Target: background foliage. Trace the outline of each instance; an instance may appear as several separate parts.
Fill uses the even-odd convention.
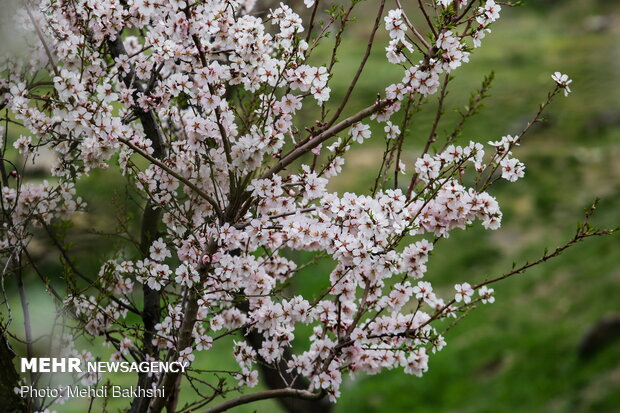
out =
[[[471,92],[480,85],[484,75],[496,69],[494,86],[482,112],[465,128],[461,138],[486,141],[519,131],[531,116],[551,84],[550,73],[559,70],[574,78],[570,98],[558,98],[547,113],[547,122],[534,129],[514,155],[527,163],[526,178],[514,184],[496,186],[494,191],[505,213],[503,229],[492,233],[474,227],[439,243],[429,264],[428,277],[446,293],[468,274],[478,281],[510,268],[513,259],[520,262],[537,257],[544,249],[561,243],[573,233],[575,221],[596,196],[603,198],[595,222],[601,226],[618,225],[620,198],[620,6],[616,2],[600,0],[532,1],[524,7],[503,10],[503,17],[468,64],[457,70],[447,102],[447,116],[438,130],[449,134],[456,118],[456,109],[464,107]],[[496,304],[477,309],[447,334],[448,346],[431,360],[429,372],[420,380],[393,370],[376,376],[362,376],[345,384],[337,412],[615,412],[620,407],[620,341],[613,342],[585,358],[579,356],[579,346],[587,332],[601,320],[620,316],[620,237],[591,240],[550,263],[496,286]],[[92,274],[114,245],[114,239],[105,245],[94,245],[90,235],[118,225],[118,218],[138,213],[119,176],[98,172],[79,184],[91,211],[67,231],[80,267]],[[351,150],[342,175],[333,180],[331,190],[368,192],[384,146],[378,138]],[[375,10],[374,0],[368,0],[358,11],[358,19],[345,39],[332,86],[335,103],[343,93],[365,47],[368,26],[363,10]],[[371,102],[377,89],[400,77],[396,68],[386,64],[383,50],[388,36],[382,32],[348,110],[352,112]],[[405,160],[413,160],[425,141],[432,114],[430,110],[417,113],[407,139]],[[40,296],[30,293],[31,311],[42,332],[53,319],[52,303],[39,288]],[[292,288],[313,292],[325,281],[330,263],[324,263],[324,273],[318,266],[301,273]],[[47,274],[63,276],[58,257],[43,243],[35,250]],[[209,352],[208,368],[232,366],[232,357],[220,347]],[[276,402],[262,402],[232,411],[277,412]],[[67,404],[62,412],[83,412],[86,407],[78,401]],[[120,376],[115,384],[133,384],[133,379]],[[123,407],[124,400],[115,400],[111,412]],[[21,328],[19,317],[14,313],[13,328]],[[330,50],[326,45],[323,55],[326,59]]]

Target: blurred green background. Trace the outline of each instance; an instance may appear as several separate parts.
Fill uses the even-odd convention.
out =
[[[464,106],[485,75],[495,70],[494,86],[482,112],[466,125],[460,142],[497,140],[503,135],[520,131],[552,88],[551,72],[560,71],[574,79],[570,97],[559,96],[547,112],[547,122],[532,129],[515,155],[526,163],[526,177],[515,183],[501,183],[490,190],[498,199],[505,215],[501,230],[486,232],[478,225],[467,231],[455,231],[450,238],[439,243],[429,263],[427,278],[441,295],[450,296],[454,282],[477,282],[510,269],[513,262],[520,263],[539,257],[546,247],[560,245],[572,235],[577,221],[596,197],[603,198],[593,222],[600,226],[618,226],[620,216],[620,4],[611,0],[567,0],[563,1],[532,1],[520,8],[504,8],[501,19],[471,58],[471,62],[455,71],[444,120],[439,127],[439,137],[450,133],[456,118],[455,110]],[[400,369],[373,376],[362,375],[345,381],[336,412],[476,412],[620,412],[620,340],[600,340],[600,347],[580,358],[579,348],[587,334],[603,320],[620,319],[620,236],[586,241],[551,262],[496,285],[496,304],[478,308],[446,334],[447,348],[430,358],[430,371],[422,378],[405,375]],[[118,215],[138,213],[136,206],[124,202],[124,180],[99,171],[79,185],[91,211],[68,232],[80,267],[94,274],[100,259],[108,258],[114,242],[96,245],[85,228],[101,230],[113,226]],[[331,190],[367,192],[372,185],[384,145],[377,127],[374,139],[349,151],[343,174],[332,180]],[[370,0],[358,6],[357,18],[344,40],[332,85],[334,101],[342,96],[364,50],[376,1]],[[386,85],[401,78],[401,70],[386,63],[383,51],[388,39],[382,29],[370,60],[348,108],[348,112],[367,106]],[[410,167],[425,141],[433,115],[433,103],[415,116],[406,140],[404,158]],[[301,272],[292,287],[309,293],[326,284],[330,263],[324,263]],[[48,298],[33,291],[29,294],[37,328],[43,332],[53,319]],[[201,355],[205,368],[234,367],[228,341]],[[49,274],[62,271],[56,256],[41,246],[39,257]],[[246,412],[279,412],[275,402],[262,402],[231,411]],[[59,413],[85,411],[86,405],[77,400],[57,408]],[[314,59],[314,64],[326,61],[330,48],[327,44]],[[617,326],[604,329],[609,336],[620,336]],[[115,400],[111,412],[126,405],[127,400]],[[134,384],[126,376],[113,384]],[[15,314],[13,328],[20,331],[19,316]]]

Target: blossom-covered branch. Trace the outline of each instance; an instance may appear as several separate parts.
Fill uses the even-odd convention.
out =
[[[455,297],[441,298],[425,275],[436,241],[475,224],[494,231],[501,226],[501,207],[489,190],[499,178],[512,182],[524,177],[525,165],[512,152],[560,91],[570,93],[570,78],[555,72],[546,101],[520,135],[460,142],[464,124],[478,111],[493,78],[487,77],[450,133],[443,133],[445,105],[451,82],[500,17],[501,6],[492,0],[436,0],[404,9],[400,1],[379,0],[370,21],[367,42],[341,98],[332,98],[333,71],[358,0],[345,4],[307,0],[302,4],[280,4],[261,17],[251,0],[184,1],[180,0],[46,0],[20,9],[14,19],[28,47],[24,55],[2,56],[0,86],[3,127],[0,249],[5,260],[2,280],[19,286],[24,316],[29,315],[22,271],[34,270],[59,306],[63,334],[47,341],[62,354],[88,361],[103,356],[83,349],[77,338],[84,334],[112,349],[111,360],[180,361],[188,370],[136,375],[137,385],[163,391],[164,397],[136,397],[126,409],[134,413],[221,411],[259,400],[300,398],[310,403],[337,402],[345,375],[399,368],[418,377],[428,371],[428,358],[446,345],[441,325],[469,309],[472,302],[493,303],[493,290],[486,286],[550,259],[582,239],[613,232],[584,227],[571,242],[536,261],[481,284],[470,277],[455,286]],[[78,192],[78,184],[96,171],[97,176],[124,176],[127,198],[140,204],[141,217],[123,216],[118,242],[90,255],[99,267],[98,273],[83,273],[74,265],[67,226],[79,216],[96,214]],[[328,183],[345,168],[346,153],[371,139],[385,141],[381,164],[369,193],[334,192]],[[377,76],[373,97],[351,109],[359,79],[368,74],[367,63],[377,46],[385,49],[385,65],[396,65],[403,78],[393,84]],[[65,269],[58,285],[50,286],[28,251],[29,244],[43,235],[51,239]],[[328,286],[311,297],[289,288],[291,278],[325,258],[333,264],[328,274],[313,274]],[[30,163],[47,150],[55,158],[46,180],[37,181],[28,175]],[[218,345],[228,354],[235,369],[212,371],[201,367]],[[413,135],[409,128],[424,105],[436,111],[423,138]],[[73,378],[85,386],[99,383],[106,378],[90,371]],[[29,399],[30,411],[42,410],[65,400]],[[259,370],[270,389],[249,393],[259,382]],[[315,52],[324,44],[331,52],[322,62]],[[35,341],[28,322],[24,334],[28,348]],[[412,163],[402,153],[419,148]],[[290,411],[298,405],[282,403]],[[37,384],[36,377],[21,379]]]

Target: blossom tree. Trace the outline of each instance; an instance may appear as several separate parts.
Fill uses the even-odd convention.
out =
[[[524,176],[525,166],[512,152],[557,94],[570,92],[568,76],[556,72],[540,109],[517,136],[491,137],[488,144],[460,142],[462,126],[478,111],[492,81],[486,77],[447,136],[439,132],[450,81],[498,21],[502,6],[492,0],[436,0],[404,5],[398,0],[335,2],[320,0],[275,5],[267,11],[251,0],[47,0],[24,3],[12,18],[26,42],[25,53],[1,56],[0,71],[2,218],[0,245],[3,258],[3,284],[17,285],[24,322],[25,357],[32,357],[34,340],[27,301],[28,289],[44,288],[56,302],[60,317],[47,340],[65,356],[95,359],[79,338],[84,336],[113,348],[112,360],[184,362],[187,372],[137,373],[134,381],[142,388],[163,390],[164,397],[138,396],[126,404],[130,412],[219,412],[254,401],[276,398],[287,411],[327,411],[338,399],[343,376],[393,369],[421,377],[427,370],[429,358],[446,345],[443,333],[450,323],[475,305],[495,301],[490,285],[550,259],[585,238],[613,233],[590,226],[591,209],[571,240],[536,260],[484,281],[465,277],[449,296],[439,297],[425,274],[434,246],[453,231],[476,225],[495,231],[503,220],[499,204],[488,190],[498,180],[516,181]],[[75,184],[95,170],[121,172],[133,194],[141,200],[142,215],[115,234],[123,240],[114,250],[92,252],[93,261],[104,255],[98,274],[83,273],[73,259],[62,224],[90,211]],[[345,168],[345,153],[372,137],[386,141],[373,187],[367,193],[334,193],[328,189],[329,181]],[[373,14],[365,50],[342,98],[330,99],[330,84],[341,46],[358,8]],[[374,47],[385,48],[385,65],[397,65],[403,78],[395,84],[377,84],[376,98],[356,112],[348,104]],[[28,248],[35,236],[51,240],[65,268],[61,283],[40,271]],[[334,263],[330,273],[314,275],[329,284],[320,294],[309,298],[288,287],[290,278],[321,260]],[[6,395],[18,412],[56,410],[63,397],[18,399]],[[408,131],[415,114],[426,104],[437,112],[427,137],[412,136]],[[55,161],[46,181],[28,179],[27,169],[43,151],[52,151]],[[18,376],[11,362],[10,335],[2,334],[3,388],[17,386]],[[238,366],[230,371],[208,370],[208,360],[216,347],[223,346]],[[417,140],[422,149],[410,166],[403,155],[406,143]],[[74,376],[84,386],[103,382],[106,375],[87,373]],[[42,282],[24,284],[24,271],[29,271]],[[36,374],[18,379],[23,383],[42,384]],[[331,50],[326,61],[317,61],[315,50]],[[386,45],[376,35],[384,29],[390,37]],[[261,382],[263,390],[251,390]]]

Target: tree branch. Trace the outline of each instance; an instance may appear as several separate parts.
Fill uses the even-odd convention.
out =
[[[377,112],[394,102],[387,100],[381,100],[340,122],[316,136],[312,136],[307,139],[300,145],[291,151],[286,155],[275,165],[261,176],[261,179],[267,179],[284,169],[298,158],[325,141],[329,139],[345,129],[367,117]]]
[[[370,55],[376,32],[380,24],[385,2],[385,0],[381,0],[374,24],[367,45],[365,53],[342,101],[331,119],[324,128],[326,129],[333,125],[339,117],[344,109],[352,93],[361,74]]]
[[[230,400],[212,408],[206,410],[204,413],[217,413],[226,411],[234,407],[261,400],[285,397],[292,397],[307,400],[312,400],[319,399],[325,395],[322,393],[315,393],[305,390],[301,390],[290,388],[283,389],[278,389],[265,391],[241,396],[235,399]]]
[[[222,212],[217,202],[189,180],[183,177],[162,162],[150,155],[127,139],[123,138],[118,138],[120,142],[122,142],[150,162],[159,167],[172,176],[196,192],[199,196],[207,201],[214,209],[217,215],[221,217]]]

